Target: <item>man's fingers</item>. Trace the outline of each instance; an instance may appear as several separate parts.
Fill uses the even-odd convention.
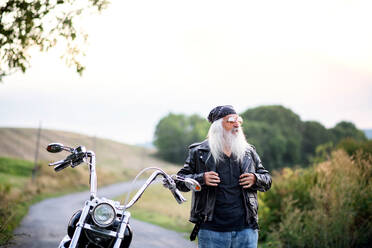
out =
[[[213,171],[210,171],[205,173],[212,176],[213,175],[214,176],[218,176],[218,173],[217,173]]]
[[[219,183],[220,181],[219,177],[210,177],[209,176],[208,181],[212,183],[214,182],[215,183]]]
[[[240,177],[240,179],[248,178],[252,178],[255,176],[252,174],[242,174]]]
[[[207,181],[206,184],[209,186],[218,186],[218,182],[211,181]]]
[[[240,177],[241,178],[243,178],[249,175],[248,173],[243,173],[245,174],[241,174]]]
[[[239,184],[244,188],[248,188],[252,187],[255,183],[256,179],[254,174],[250,173],[245,173],[241,175],[240,174]]]
[[[244,178],[239,180],[241,182],[253,182],[254,179],[252,178]]]
[[[240,177],[240,178],[249,177],[254,177],[254,174],[250,173],[243,173],[245,174],[241,174]]]
[[[254,178],[255,179],[253,174],[244,173],[246,174],[242,174],[240,177],[239,182],[242,183],[250,182],[254,182]]]
[[[240,185],[244,187],[242,188],[250,188],[254,183],[254,178],[249,176],[247,176],[245,177],[240,179],[239,182]]]
[[[220,183],[220,178],[218,177],[218,173],[217,173],[213,171],[208,171],[210,172],[205,172],[204,177],[206,185],[211,186],[218,186],[219,181]]]
[[[208,178],[215,180],[219,180],[221,179],[217,176],[211,176]]]

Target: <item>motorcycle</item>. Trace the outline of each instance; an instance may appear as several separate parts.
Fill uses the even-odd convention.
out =
[[[139,199],[145,191],[155,180],[159,176],[161,176],[163,185],[170,190],[178,203],[180,204],[186,201],[176,187],[176,182],[182,182],[193,191],[201,191],[201,186],[197,181],[190,178],[185,178],[174,175],[169,175],[159,168],[155,167],[149,167],[142,170],[133,180],[132,186],[142,173],[148,170],[155,170],[138,190],[128,203],[130,192],[128,192],[125,203],[121,204],[117,201],[97,196],[96,158],[94,151],[87,151],[84,146],[80,146],[72,148],[59,143],[50,143],[46,149],[48,152],[55,153],[66,151],[70,153],[65,159],[48,164],[53,167],[56,172],[60,171],[70,166],[73,168],[85,162],[89,165],[90,179],[90,197],[85,203],[82,209],[73,214],[68,224],[67,231],[67,235],[63,238],[58,247],[63,248],[126,248],[130,247],[133,235],[133,231],[129,223],[131,215],[128,209],[132,207]]]

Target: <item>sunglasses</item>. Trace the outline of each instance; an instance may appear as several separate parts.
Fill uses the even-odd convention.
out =
[[[240,124],[244,123],[243,122],[243,121],[242,117],[238,116],[231,116],[225,121],[231,124],[236,123],[234,122],[238,122]]]

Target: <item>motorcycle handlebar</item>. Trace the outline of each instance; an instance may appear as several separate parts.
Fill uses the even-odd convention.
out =
[[[135,178],[132,183],[133,184],[140,175],[147,170],[151,169],[155,169],[156,171],[152,173],[146,181],[132,198],[128,203],[130,192],[128,192],[126,200],[124,204],[125,208],[127,209],[133,206],[142,195],[146,189],[155,179],[158,175],[162,175],[163,179],[163,185],[171,191],[176,201],[180,204],[186,201],[186,199],[182,195],[180,191],[176,187],[176,181],[184,182],[186,186],[188,186],[191,190],[196,191],[200,191],[201,187],[199,183],[192,179],[180,177],[176,175],[170,176],[161,169],[156,167],[149,167],[142,170]]]
[[[55,166],[54,169],[56,172],[60,171],[66,168],[71,165],[71,161],[65,160],[64,162]]]
[[[58,143],[51,143],[47,148],[48,151],[51,150],[50,152],[60,151],[65,150],[71,152],[71,154],[64,159],[53,163],[50,163],[49,166],[55,166],[54,169],[57,172],[62,170],[68,167],[68,166],[75,167],[82,163],[87,156],[87,152],[85,148],[86,147],[81,146],[74,148],[65,147],[62,145]]]

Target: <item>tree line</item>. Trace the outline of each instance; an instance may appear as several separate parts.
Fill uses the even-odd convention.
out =
[[[302,121],[299,116],[291,110],[280,105],[269,105],[248,109],[239,115],[243,116],[244,122],[242,127],[248,142],[255,146],[263,161],[266,167],[272,170],[285,167],[292,167],[296,165],[303,165],[311,163],[320,151],[329,147],[335,147],[342,141],[347,138],[351,139],[356,142],[361,142],[368,141],[363,131],[359,130],[352,122],[342,121],[338,123],[332,128],[327,128],[317,121]],[[155,131],[154,144],[158,151],[157,155],[161,158],[170,162],[183,164],[187,154],[187,148],[191,143],[203,141],[206,137],[210,125],[205,118],[195,114],[189,116],[182,114],[169,113],[158,122]]]

